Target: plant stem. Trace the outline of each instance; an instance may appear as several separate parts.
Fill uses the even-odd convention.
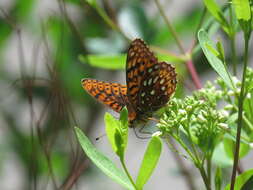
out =
[[[208,153],[207,162],[207,173],[208,183],[211,184],[212,178],[211,171],[212,165],[212,161],[211,160],[212,156]]]
[[[160,13],[164,19],[169,29],[169,30],[174,38],[178,47],[182,54],[186,54],[184,49],[175,30],[174,29],[170,21],[166,16],[165,12],[164,12],[162,7],[159,1],[160,0],[155,0],[156,5],[160,12]],[[189,72],[191,76],[196,88],[199,89],[200,89],[202,85],[201,86],[200,80],[194,66],[192,62],[192,57],[190,60],[186,62],[186,65]]]
[[[230,29],[231,31],[229,36],[231,41],[230,45],[231,47],[232,59],[233,71],[233,75],[235,75],[236,77],[237,71],[236,65],[237,63],[236,51],[235,44],[235,39],[234,24],[235,24],[233,20],[234,15],[233,12],[232,7],[231,5],[229,9],[230,21],[231,29]]]
[[[177,45],[183,55],[185,53],[184,49],[178,37],[176,32],[172,26],[172,24],[171,24],[169,19],[166,16],[164,11],[163,10],[162,6],[159,1],[160,0],[155,0],[156,5],[160,12],[160,13],[164,19],[169,29],[177,44]]]
[[[199,169],[199,170],[203,180],[205,184],[207,190],[211,190],[210,184],[207,176],[203,167],[203,166],[197,168]]]
[[[244,61],[243,73],[241,89],[239,98],[238,103],[238,122],[237,129],[236,144],[234,156],[234,161],[232,174],[231,179],[231,183],[230,190],[234,190],[235,181],[236,175],[236,171],[238,164],[239,157],[240,145],[241,132],[243,121],[243,106],[245,95],[244,97],[245,85],[246,72],[248,60],[248,49],[249,39],[249,35],[245,34],[244,35],[245,44]]]
[[[96,10],[98,13],[109,26],[114,30],[120,33],[123,37],[129,41],[130,41],[132,40],[128,38],[118,25],[114,22],[113,21],[106,13],[102,8],[97,5],[95,6],[93,6]]]
[[[199,89],[202,87],[200,80],[193,64],[192,59],[186,62],[186,64],[187,68],[191,75],[191,76],[196,88]]]
[[[125,172],[127,175],[130,181],[136,190],[139,190],[136,185],[129,172],[128,171],[124,161],[124,158],[122,157],[121,156],[120,161],[121,163]]]
[[[237,75],[237,70],[236,66],[237,62],[236,52],[235,43],[235,36],[232,36],[231,39],[231,44],[232,58],[233,71],[233,75],[237,76],[235,75]]]

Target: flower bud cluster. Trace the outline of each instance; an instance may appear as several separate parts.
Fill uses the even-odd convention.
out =
[[[195,141],[194,143],[198,144],[200,148],[206,149],[211,147],[215,148],[214,147],[218,140],[222,135],[228,129],[228,125],[226,123],[229,117],[228,108],[219,110],[216,108],[218,101],[223,98],[223,90],[217,90],[211,83],[207,83],[206,87],[200,90],[195,92],[192,96],[188,96],[183,99],[172,98],[164,110],[162,117],[160,118],[160,122],[157,126],[164,134],[168,133],[170,134],[172,133],[177,134],[182,129],[189,132]]]

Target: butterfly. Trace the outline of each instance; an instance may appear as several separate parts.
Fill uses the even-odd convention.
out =
[[[126,66],[126,85],[115,83],[101,81],[94,79],[82,79],[81,82],[84,89],[92,96],[118,113],[126,106],[128,110],[129,127],[134,127],[140,121],[146,121],[148,117],[152,116],[153,113],[165,105],[169,100],[171,96],[175,91],[177,82],[175,68],[171,65],[165,62],[158,62],[158,60],[147,46],[143,40],[139,39],[135,39],[130,45],[127,55]]]

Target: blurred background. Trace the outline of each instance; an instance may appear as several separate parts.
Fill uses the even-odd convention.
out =
[[[125,59],[107,59],[112,55],[123,55],[126,51],[130,42],[126,39],[141,38],[159,52],[167,51],[167,59],[177,68],[179,82],[176,96],[183,97],[196,88],[187,72],[186,66],[181,59],[172,56],[182,54],[163,19],[155,1],[147,0],[133,0],[127,1],[99,0],[97,4],[111,20],[116,25],[110,26],[98,13],[98,9],[90,5],[84,0],[0,0],[0,165],[0,189],[7,190],[48,189],[122,189],[119,185],[108,178],[95,167],[86,157],[80,148],[73,131],[74,126],[80,127],[95,145],[100,150],[113,160],[120,166],[117,157],[113,154],[106,138],[95,141],[95,138],[105,133],[103,119],[105,111],[112,112],[91,98],[81,87],[81,79],[89,77],[101,80],[125,83]],[[191,178],[199,189],[203,189],[203,185],[198,173],[187,159],[179,157],[164,145],[162,156],[156,170],[144,189],[163,189],[167,188],[190,189],[189,185],[181,173],[186,167],[190,172]],[[191,49],[196,39],[196,32],[203,16],[204,7],[201,1],[164,1],[160,1],[165,13],[172,23],[185,51]],[[136,175],[148,141],[137,138],[131,129],[127,154],[127,164],[131,173]],[[197,49],[193,57],[194,63],[202,84],[216,77],[201,52]],[[248,156],[243,163],[243,167],[252,164]],[[218,36],[223,39],[226,47],[226,39],[221,31]],[[241,42],[238,36],[238,50]]]

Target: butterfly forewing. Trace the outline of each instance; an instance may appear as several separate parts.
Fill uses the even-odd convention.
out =
[[[144,42],[140,39],[135,39],[131,44],[128,50],[127,60],[126,67],[126,77],[127,87],[128,91],[127,94],[129,101],[132,105],[135,109],[138,102],[138,96],[140,88],[141,81],[143,80],[143,77],[150,67],[157,63],[157,60],[153,54],[148,48]]]
[[[123,107],[127,104],[127,89],[126,85],[122,85],[117,83],[113,83],[105,82],[94,79],[82,79],[82,85],[85,90],[92,96],[102,103],[108,106],[112,109],[117,112],[120,112]]]

